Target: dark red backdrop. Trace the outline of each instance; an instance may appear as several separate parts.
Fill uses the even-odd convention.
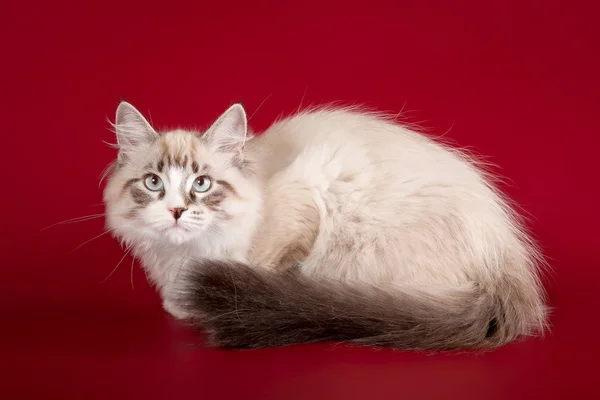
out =
[[[0,7],[1,55],[2,211],[1,271],[0,398],[30,398],[88,399],[97,398],[344,398],[586,398],[596,389],[599,269],[598,110],[600,106],[598,8],[593,2],[540,1],[460,2],[419,0],[359,9],[348,2],[333,6],[324,1],[314,4],[248,6],[237,0],[204,7],[199,1],[177,4],[165,2],[107,3],[4,2]],[[389,112],[405,109],[407,118],[490,157],[508,179],[507,192],[532,215],[531,226],[544,248],[555,271],[548,285],[555,311],[553,331],[547,338],[511,345],[486,355],[428,356],[410,353],[319,345],[245,352],[213,350],[191,345],[193,337],[161,311],[159,302],[137,267],[130,284],[131,259],[127,257],[106,283],[99,284],[120,260],[123,252],[112,239],[104,235],[71,253],[79,244],[103,232],[103,219],[40,230],[61,220],[102,212],[98,175],[115,153],[101,142],[113,140],[105,118],[112,117],[120,95],[147,112],[157,126],[207,124],[232,101],[244,99],[256,128],[262,129],[280,113],[288,113],[303,104],[337,101],[366,104]]]

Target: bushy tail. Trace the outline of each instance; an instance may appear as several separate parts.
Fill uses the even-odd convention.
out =
[[[210,344],[218,347],[247,348],[270,347],[324,341],[350,341],[361,345],[389,346],[397,348],[450,350],[461,348],[493,347],[508,341],[522,333],[523,327],[516,327],[511,302],[479,289],[476,285],[442,290],[396,286],[386,289],[367,285],[353,286],[335,281],[315,280],[297,273],[280,273],[252,268],[240,263],[207,260],[187,272],[180,280],[179,305],[192,315],[195,323],[207,333]]]

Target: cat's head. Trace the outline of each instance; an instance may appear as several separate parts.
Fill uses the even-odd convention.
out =
[[[175,130],[158,133],[131,104],[122,101],[118,107],[114,126],[117,140],[118,154],[104,191],[108,228],[121,240],[128,243],[142,242],[149,243],[155,242],[177,244],[229,235],[228,229],[240,229],[239,223],[250,213],[256,212],[259,194],[252,182],[251,175],[244,156],[244,146],[247,140],[247,123],[245,109],[239,104],[233,104],[205,133],[182,130]]]

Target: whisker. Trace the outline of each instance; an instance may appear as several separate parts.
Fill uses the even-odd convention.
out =
[[[134,269],[135,257],[132,257],[132,261],[130,271],[131,269],[130,276],[131,288],[134,289],[134,285],[133,278]]]
[[[41,231],[44,231],[58,225],[70,224],[79,222],[83,222],[89,220],[100,218],[105,216],[105,212],[101,214],[94,214],[83,216],[73,218],[62,221],[57,222],[53,224],[42,229]]]
[[[109,213],[105,212],[105,213],[92,214],[73,218],[62,221],[57,222],[53,224],[42,229],[40,232],[42,232],[56,226],[60,225],[64,225],[87,221],[107,216],[112,215],[124,215],[120,212]]]
[[[126,257],[131,251],[133,247],[132,245],[131,247],[129,247],[123,256],[114,268],[106,278],[99,283],[100,284],[102,284],[108,280],[116,270]]]
[[[111,230],[106,230],[100,234],[88,240],[87,240],[79,245],[74,249],[69,252],[69,254],[71,254],[88,243],[105,235],[113,231]]]
[[[114,160],[105,167],[101,172],[98,178],[99,178],[98,187],[100,187],[105,179],[113,172],[117,164],[117,160]],[[108,144],[109,146],[113,146],[112,145],[105,142],[105,144]]]

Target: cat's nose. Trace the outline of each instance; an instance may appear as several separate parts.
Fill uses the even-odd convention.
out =
[[[179,207],[175,207],[177,208],[170,208],[169,210],[172,214],[176,221],[177,220],[178,220],[185,211],[187,211],[187,208]]]

